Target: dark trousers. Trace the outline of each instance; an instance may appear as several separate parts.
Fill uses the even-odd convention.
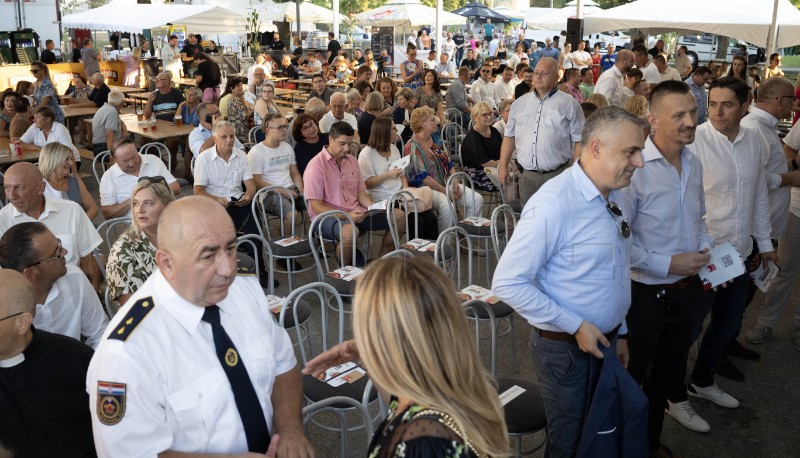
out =
[[[465,52],[464,47],[460,47],[456,49],[455,56],[455,65],[457,69],[459,68],[463,59],[464,53]]]
[[[259,234],[257,224],[255,220],[252,216],[250,205],[243,207],[236,206],[233,202],[226,210],[233,221],[234,226],[238,234],[252,234],[257,235]]]
[[[743,314],[746,303],[748,286],[750,281],[749,274],[745,273],[736,278],[725,288],[719,288],[715,293],[708,295],[703,312],[703,317],[711,309],[711,320],[702,339],[696,362],[690,380],[699,387],[708,387],[714,383],[714,375],[720,359],[731,341],[740,331],[743,319]],[[701,325],[698,325],[695,330],[695,338],[700,335]]]
[[[659,300],[656,295],[662,287],[658,285],[648,285],[632,281],[632,303],[626,318],[629,331],[629,349],[630,357],[628,371],[640,386],[649,400],[648,425],[648,441],[651,450],[659,447],[666,403],[672,385],[676,383],[683,387],[689,349],[693,340],[694,331],[703,316],[701,304],[705,294],[699,281],[696,276],[686,289],[666,289],[666,299]]]

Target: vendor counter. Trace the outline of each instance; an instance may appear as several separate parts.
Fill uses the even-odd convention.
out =
[[[57,90],[59,94],[63,94],[67,89],[71,81],[75,75],[84,75],[84,69],[83,64],[79,63],[59,63],[47,65],[52,82],[56,85]],[[34,81],[36,80],[30,72],[30,64],[18,64],[10,65],[0,66],[0,91],[10,88],[15,88],[18,82],[23,80]],[[121,61],[100,61],[100,67],[101,71],[105,76],[107,85],[123,85],[126,64]]]

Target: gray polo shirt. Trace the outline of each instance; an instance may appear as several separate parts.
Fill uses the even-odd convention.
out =
[[[119,139],[121,135],[121,121],[118,113],[115,107],[106,102],[95,114],[93,118],[93,131],[92,140],[95,145],[103,143],[106,143],[106,129],[115,132],[114,138]],[[112,145],[106,145],[110,147]]]

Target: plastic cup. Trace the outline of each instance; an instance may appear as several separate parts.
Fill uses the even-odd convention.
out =
[[[150,123],[150,128],[153,132],[157,131],[157,122],[156,120],[152,120]]]
[[[148,132],[149,128],[149,122],[145,121],[143,121],[140,123],[140,127],[143,132]]]
[[[142,113],[137,113],[137,118],[138,122],[142,122],[144,118],[144,114]]]
[[[183,124],[181,115],[177,115],[174,119],[175,120],[175,124],[177,127],[181,127]]]

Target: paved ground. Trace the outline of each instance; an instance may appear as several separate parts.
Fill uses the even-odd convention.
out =
[[[739,399],[742,405],[736,410],[724,409],[703,400],[695,400],[693,404],[698,413],[711,424],[712,431],[706,434],[695,433],[682,427],[669,417],[665,419],[663,442],[683,457],[697,457],[736,456],[782,458],[800,457],[800,395],[797,388],[800,371],[800,353],[792,346],[793,310],[786,310],[772,340],[758,346],[746,345],[762,352],[762,362],[734,362],[747,375],[746,383],[736,383],[723,379],[719,380],[720,386]],[[527,343],[530,327],[517,316],[517,328],[516,342],[518,353],[518,364],[511,360],[510,334],[499,338],[498,375],[535,379]],[[311,425],[309,435],[320,457],[340,457],[340,438],[336,435]],[[366,437],[362,430],[349,436],[350,450],[348,456],[365,456]],[[745,319],[745,329],[753,323],[756,309],[763,299],[759,293]],[[476,268],[476,283],[484,286],[487,282],[482,268]],[[282,286],[275,292],[280,295],[287,295],[286,277],[278,277]],[[318,332],[317,320],[320,313],[317,307],[312,320],[312,334]],[[93,179],[87,179],[86,184],[97,199],[97,186]],[[526,447],[542,438],[540,434],[525,442]],[[793,305],[798,303],[800,293],[796,290],[792,298]],[[299,277],[300,282],[310,281],[310,274]],[[178,176],[182,176],[182,169],[180,165]],[[533,456],[543,456],[541,451]],[[84,172],[89,170],[84,164]]]

